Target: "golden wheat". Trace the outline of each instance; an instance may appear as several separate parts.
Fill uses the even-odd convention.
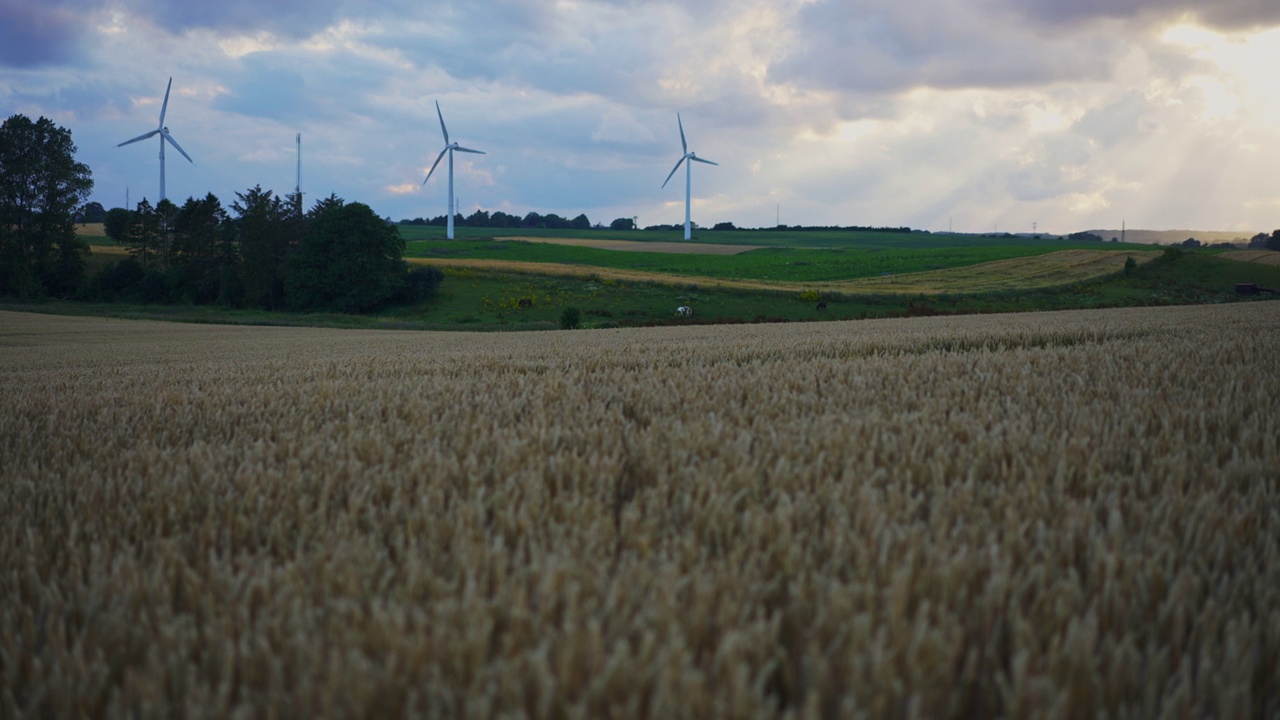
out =
[[[1280,710],[1280,371],[1280,302],[1212,306],[831,323],[489,334],[220,327],[0,313],[0,716],[295,716],[564,717],[1274,717]]]

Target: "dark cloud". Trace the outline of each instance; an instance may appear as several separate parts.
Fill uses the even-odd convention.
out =
[[[1211,2],[1200,0],[1015,0],[1007,3],[1008,10],[1049,25],[1069,25],[1107,19],[1141,20],[1153,24],[1169,23],[1185,17],[1218,29],[1235,30],[1272,26],[1280,23],[1280,4],[1272,0],[1215,0]]]
[[[361,15],[357,11],[366,5],[335,0],[221,0],[217,2],[189,2],[185,0],[133,0],[128,4],[131,12],[171,32],[178,33],[194,29],[247,32],[266,31],[285,37],[305,37],[323,29],[345,14]]]
[[[83,14],[76,11],[75,3],[49,2],[28,2],[21,0],[0,0],[0,66],[29,68],[60,64],[73,59],[76,54],[77,44],[85,29],[86,20]]]
[[[1071,34],[1043,32],[1019,23],[981,4],[963,6],[944,0],[927,0],[925,6],[884,4],[867,0],[852,2],[824,0],[803,7],[792,28],[798,49],[770,67],[769,79],[809,87],[875,94],[891,93],[917,87],[952,88],[979,87],[1003,88],[1030,86],[1056,81],[1104,78],[1124,46],[1109,34]]]

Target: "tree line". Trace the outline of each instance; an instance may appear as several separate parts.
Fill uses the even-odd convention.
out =
[[[37,123],[17,114],[0,126],[0,296],[77,298],[85,300],[224,305],[229,307],[360,313],[391,304],[421,302],[434,294],[444,276],[437,268],[417,267],[410,271],[403,260],[405,244],[396,226],[377,216],[369,206],[330,195],[305,212],[299,195],[282,197],[256,186],[238,194],[229,209],[212,193],[179,206],[165,199],[154,205],[144,199],[133,210],[118,208],[100,213],[106,234],[128,250],[129,257],[87,277],[85,262],[90,249],[75,233],[75,220],[98,213],[102,206],[82,205],[93,185],[89,167],[75,162],[70,132],[42,117]]]
[[[394,303],[419,302],[433,295],[444,275],[435,268],[422,267],[409,270],[403,260],[404,242],[396,226],[377,216],[369,206],[329,196],[304,213],[300,196],[293,194],[283,197],[257,186],[237,195],[228,212],[212,192],[201,199],[190,198],[180,207],[165,199],[153,207],[144,199],[135,210],[113,209],[107,212],[103,223],[106,235],[127,248],[131,258],[97,274],[85,294],[97,300],[135,299],[146,302],[222,305],[232,307],[361,313]]]
[[[455,227],[497,228],[506,229],[563,229],[586,230],[595,227],[584,213],[569,220],[554,213],[543,215],[532,211],[522,217],[499,211],[490,212],[482,210],[477,210],[467,217],[459,213],[454,216]],[[430,219],[418,218],[401,220],[401,224],[412,225],[447,226],[447,215],[440,215]]]

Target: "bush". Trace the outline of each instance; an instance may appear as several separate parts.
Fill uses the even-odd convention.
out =
[[[567,307],[562,313],[560,317],[559,324],[562,329],[578,329],[581,325],[581,311],[575,307]]]
[[[1136,260],[1132,256],[1128,256],[1125,262],[1124,267],[1124,274],[1127,276],[1133,273],[1137,266]]]
[[[392,302],[398,304],[413,304],[427,301],[435,297],[444,278],[444,274],[440,269],[433,266],[415,266],[409,270],[405,278],[404,282],[393,297]]]
[[[88,299],[112,302],[122,300],[138,295],[145,272],[137,258],[129,257],[99,271],[90,281],[87,291]]]

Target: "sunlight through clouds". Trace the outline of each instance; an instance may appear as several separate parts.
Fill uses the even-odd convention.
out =
[[[680,148],[675,116],[681,112],[692,148],[722,164],[696,181],[694,200],[740,226],[772,226],[782,203],[789,223],[989,228],[992,223],[1062,232],[1118,225],[1121,214],[1148,227],[1267,228],[1277,224],[1275,168],[1280,162],[1280,11],[1244,0],[1201,5],[1185,0],[1129,0],[1116,6],[1060,0],[924,0],[909,8],[870,0],[700,0],[691,3],[590,0],[347,4],[336,0],[281,4],[228,0],[217,8],[166,0],[57,0],[52,15],[28,0],[1,8],[0,94],[12,112],[68,119],[83,160],[94,170],[97,198],[110,207],[130,188],[154,187],[154,162],[114,146],[155,119],[167,77],[175,77],[169,122],[199,165],[170,168],[173,194],[227,198],[254,185],[292,190],[292,137],[303,132],[306,192],[368,203],[382,216],[417,218],[439,203],[434,190],[413,193],[414,175],[434,158],[440,140],[434,102],[440,99],[452,134],[490,154],[456,170],[457,193],[476,207],[587,216],[599,222],[638,215],[650,223],[680,222],[683,197],[659,186]],[[56,18],[39,38],[9,30],[25,17]]]

